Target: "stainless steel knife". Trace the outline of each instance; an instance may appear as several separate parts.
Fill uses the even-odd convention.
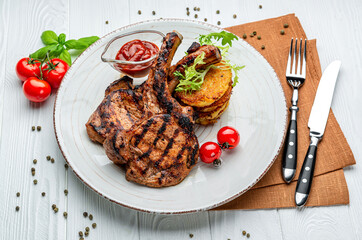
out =
[[[322,77],[319,84],[310,115],[308,123],[308,126],[310,130],[310,144],[304,160],[302,168],[300,172],[296,188],[295,197],[295,202],[297,206],[303,206],[307,201],[311,189],[314,170],[317,152],[317,145],[322,138],[324,133],[329,113],[334,91],[335,86],[341,64],[341,61],[335,61],[330,63],[323,73]]]

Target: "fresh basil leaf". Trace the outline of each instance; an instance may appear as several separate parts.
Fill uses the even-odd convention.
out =
[[[68,48],[66,49],[74,49],[81,50],[87,48],[89,45],[86,43],[82,41],[76,40],[70,40],[66,41],[64,45]]]
[[[54,31],[49,30],[42,32],[41,38],[42,42],[46,45],[50,45],[57,44],[58,42],[58,37]]]
[[[63,60],[70,66],[71,66],[71,57],[69,53],[65,48],[61,53],[60,52],[59,58]]]
[[[86,37],[78,39],[78,41],[80,41],[87,44],[88,46],[88,47],[100,38],[97,36],[89,36],[91,37]]]
[[[62,52],[64,49],[64,47],[62,45],[58,44],[55,49],[50,52],[49,55],[51,58],[55,58],[59,56]]]
[[[48,51],[52,52],[53,51],[57,48],[57,45],[49,45],[47,46],[46,46],[42,48],[41,48],[35,52],[30,55],[31,58],[39,59],[43,59],[46,55]]]
[[[65,43],[66,35],[63,33],[61,33],[58,38],[58,42],[61,44],[64,44]]]

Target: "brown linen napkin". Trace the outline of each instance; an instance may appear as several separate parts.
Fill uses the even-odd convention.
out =
[[[263,178],[248,192],[236,199],[226,204],[215,209],[216,210],[249,209],[272,208],[295,207],[294,200],[294,194],[296,183],[309,143],[309,130],[307,126],[309,116],[316,92],[322,73],[316,46],[316,40],[309,40],[307,48],[307,71],[306,80],[299,92],[298,133],[298,158],[297,173],[293,182],[288,185],[284,183],[281,173],[281,163],[282,151],[271,168]],[[318,146],[317,158],[314,175],[315,175],[313,186],[306,206],[313,206],[347,204],[349,203],[349,197],[347,185],[344,176],[342,168],[356,163],[351,150],[340,128],[332,111],[330,111],[329,117],[324,137]],[[276,72],[281,82],[289,109],[292,90],[285,80],[285,72],[291,37],[303,38],[307,37],[297,17],[293,14],[227,28],[227,30],[241,37],[245,34],[247,35],[246,41],[257,49],[266,59],[272,66]],[[250,34],[256,30],[257,36],[251,37]],[[288,28],[283,27],[284,24],[289,24]],[[284,36],[279,32],[284,29]],[[266,49],[260,49],[263,44]],[[260,41],[256,37],[261,36]]]

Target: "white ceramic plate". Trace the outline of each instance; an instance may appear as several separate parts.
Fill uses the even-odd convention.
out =
[[[113,164],[107,157],[101,145],[91,142],[87,135],[85,125],[90,115],[97,107],[103,98],[106,87],[113,81],[119,77],[119,73],[112,69],[108,64],[101,62],[100,56],[107,42],[112,38],[122,33],[142,29],[154,29],[165,33],[176,30],[182,34],[184,39],[175,56],[175,60],[180,59],[186,50],[199,34],[206,34],[210,32],[218,32],[222,29],[208,24],[185,20],[166,19],[139,23],[124,27],[108,34],[89,47],[74,63],[67,73],[58,91],[54,109],[54,126],[59,146],[66,160],[78,177],[88,186],[102,196],[118,204],[142,211],[161,213],[185,213],[210,209],[228,202],[244,193],[254,185],[270,168],[279,152],[284,137],[287,112],[284,94],[278,78],[273,69],[265,59],[252,46],[240,39],[234,42],[229,57],[233,63],[246,66],[240,73],[240,83],[234,88],[229,107],[218,122],[212,126],[205,127],[197,126],[196,131],[200,144],[209,141],[216,141],[217,131],[223,126],[227,125],[235,127],[241,134],[240,145],[235,149],[223,152],[222,157],[224,161],[222,168],[216,169],[199,161],[184,181],[178,185],[161,189],[145,187],[125,180],[124,170]]]

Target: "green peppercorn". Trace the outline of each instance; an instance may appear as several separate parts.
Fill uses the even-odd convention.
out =
[[[20,197],[20,192],[17,192],[16,195],[18,197]]]
[[[63,212],[63,215],[66,219],[68,215],[67,212]]]
[[[253,31],[253,35],[256,35],[258,33],[255,31]]]
[[[35,129],[35,126],[32,126],[32,131],[35,131],[36,127]]]
[[[60,210],[57,208],[58,207],[54,208],[54,212],[56,213]]]
[[[156,12],[154,11],[152,11],[152,15],[156,15]]]
[[[89,232],[90,230],[89,226],[88,228],[87,226],[85,229],[86,232]]]
[[[257,36],[257,39],[260,40],[261,38],[261,36]]]
[[[235,14],[233,14],[233,18],[236,19],[237,17],[237,15]]]
[[[191,233],[189,235],[190,238],[193,238],[194,235]]]
[[[43,191],[41,195],[44,197],[46,195],[45,191],[44,193]]]
[[[243,37],[245,40],[247,37],[247,36],[244,32]]]
[[[49,162],[50,158],[51,160],[51,156],[48,155],[46,158]]]
[[[283,31],[282,29],[280,32],[281,35],[284,35],[285,33],[284,29]]]
[[[87,211],[86,213],[85,211],[83,214],[84,217],[87,217],[88,215]]]
[[[96,223],[93,223],[92,226],[93,229],[95,229],[97,225]]]
[[[92,220],[93,220],[93,215],[91,214],[89,214],[89,219]]]
[[[79,231],[79,236],[82,237],[83,236],[83,232],[81,231]]]
[[[246,231],[244,231],[246,230],[242,231],[243,236],[247,235],[246,234]]]
[[[217,9],[216,14],[220,14],[220,10],[218,10]]]
[[[141,10],[138,10],[138,14],[141,15]]]
[[[41,126],[37,126],[37,131],[41,131]]]
[[[66,188],[64,191],[65,196],[69,195],[68,194],[68,190]]]
[[[217,25],[220,25],[222,23],[219,21],[218,20]]]
[[[17,211],[21,210],[20,209],[19,205],[18,207],[17,205],[15,209],[17,210],[15,211]]]
[[[261,49],[265,49],[265,46],[263,45],[262,44]]]
[[[198,18],[198,14],[196,14],[194,16],[196,20]]]
[[[284,28],[288,28],[290,26],[286,23],[282,26],[284,26]]]
[[[55,161],[54,157],[53,159],[52,157],[50,161],[52,162],[50,163],[52,163],[56,162]]]
[[[34,159],[33,162],[35,165],[37,163],[37,159]]]
[[[250,234],[248,232],[246,236],[248,238],[250,238]]]
[[[33,182],[35,186],[38,182],[37,179],[34,179]]]

